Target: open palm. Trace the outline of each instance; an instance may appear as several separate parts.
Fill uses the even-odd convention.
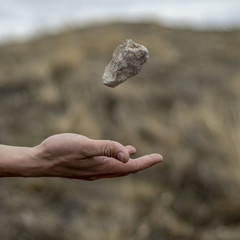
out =
[[[136,151],[133,146],[124,146],[118,142],[107,140],[94,140],[78,134],[65,133],[51,136],[45,140],[39,145],[35,147],[35,151],[37,151],[38,158],[35,159],[41,167],[39,167],[39,172],[36,172],[35,175],[45,176],[73,178],[88,180],[92,180],[109,177],[117,177],[126,175],[140,171],[162,161],[162,156],[159,154],[153,154],[147,155],[134,159],[130,158]]]

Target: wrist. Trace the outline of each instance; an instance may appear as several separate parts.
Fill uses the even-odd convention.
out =
[[[35,160],[37,156],[37,152],[35,148],[27,147],[18,147],[12,146],[0,145],[0,177],[32,177],[36,168]]]

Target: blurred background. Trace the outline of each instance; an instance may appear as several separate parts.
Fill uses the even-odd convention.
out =
[[[162,1],[76,0],[47,1],[9,0],[0,4],[0,143],[23,146],[34,146],[50,135],[65,132],[79,133],[95,139],[109,139],[136,146],[137,156],[159,151],[164,157],[164,162],[143,172],[122,178],[102,180],[90,182],[53,178],[25,179],[19,178],[1,179],[0,202],[0,240],[68,240],[73,239],[96,240],[118,240],[122,239],[139,240],[239,240],[240,236],[240,34],[240,2],[236,0],[204,0]],[[150,56],[141,73],[114,89],[103,86],[101,78],[105,67],[111,59],[113,50],[128,37],[149,48]]]

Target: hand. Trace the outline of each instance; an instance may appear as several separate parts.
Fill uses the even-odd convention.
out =
[[[28,174],[28,176],[38,176],[74,178],[86,180],[93,180],[103,178],[124,176],[129,174],[134,173],[152,166],[157,163],[161,162],[163,160],[161,154],[153,154],[144,156],[134,159],[129,158],[131,155],[135,154],[136,150],[133,146],[124,146],[117,142],[106,140],[93,140],[81,135],[66,133],[52,136],[43,141],[42,143],[34,148],[33,160],[31,162],[31,170]]]

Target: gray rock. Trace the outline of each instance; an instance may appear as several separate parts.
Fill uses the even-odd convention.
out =
[[[103,78],[103,83],[108,86],[113,88],[117,86],[125,81],[129,78],[137,74],[141,71],[142,65],[146,62],[149,57],[149,54],[147,48],[134,42],[133,40],[129,39],[128,39],[123,42],[123,44],[118,46],[115,50],[113,54],[113,58],[112,59],[105,69],[105,71],[102,78]]]

